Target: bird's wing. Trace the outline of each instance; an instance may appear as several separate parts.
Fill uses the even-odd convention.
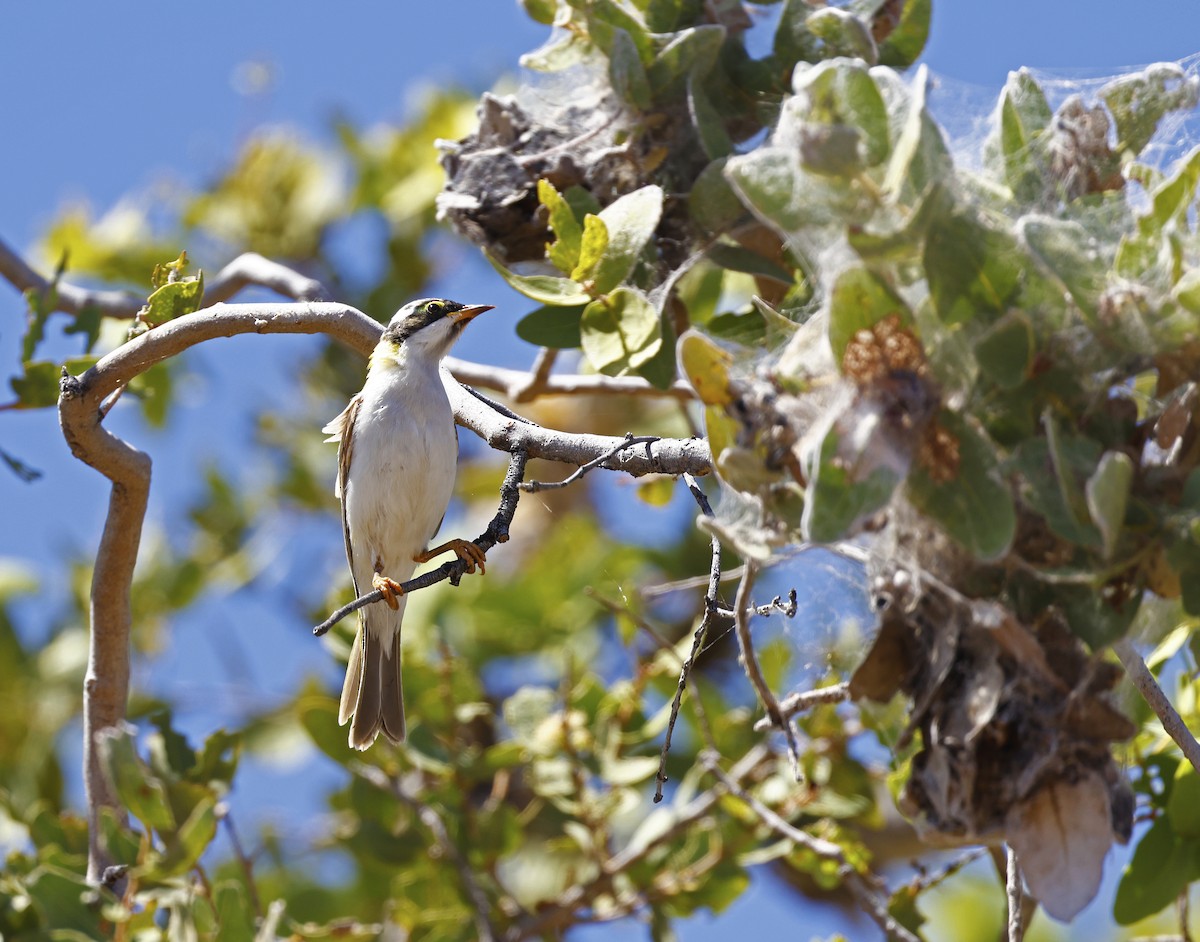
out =
[[[351,465],[353,446],[353,428],[362,403],[362,397],[360,393],[353,397],[345,409],[321,430],[331,436],[325,441],[338,443],[338,471],[335,487],[335,494],[341,501],[342,522],[346,554],[355,586],[356,595],[360,593],[354,574],[353,555],[345,495],[345,489]]]

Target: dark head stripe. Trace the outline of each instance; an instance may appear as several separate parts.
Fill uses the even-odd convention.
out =
[[[431,299],[423,304],[413,313],[397,324],[388,327],[383,334],[383,339],[396,343],[401,343],[418,331],[442,319],[449,314],[463,309],[465,305],[458,302],[442,299]]]

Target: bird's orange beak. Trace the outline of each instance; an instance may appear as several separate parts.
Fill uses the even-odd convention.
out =
[[[494,308],[492,305],[468,305],[457,311],[453,312],[448,315],[457,325],[464,325],[477,316]]]

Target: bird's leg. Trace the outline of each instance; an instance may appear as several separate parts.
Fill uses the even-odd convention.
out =
[[[398,598],[405,594],[401,584],[377,571],[372,578],[372,588],[383,593],[383,599],[394,611],[399,608]]]
[[[485,551],[473,542],[457,538],[448,541],[440,546],[425,551],[414,556],[414,561],[421,563],[427,562],[446,551],[453,551],[466,565],[466,573],[474,573],[477,565],[481,573],[485,573],[485,564],[486,556]]]

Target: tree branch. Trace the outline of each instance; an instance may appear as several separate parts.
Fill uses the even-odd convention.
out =
[[[661,389],[638,377],[611,377],[598,374],[546,375],[540,383],[530,384],[530,373],[522,371],[464,361],[453,357],[447,357],[444,364],[454,377],[463,383],[502,393],[515,402],[529,401],[544,396],[556,395],[573,396],[598,394],[650,398],[672,398],[682,401],[695,400],[695,394],[689,385],[678,380],[666,389]]]
[[[1017,854],[1012,847],[1006,845],[1006,889],[1007,911],[1007,942],[1023,942],[1025,932],[1022,909],[1022,879]]]
[[[1130,640],[1122,639],[1113,644],[1113,648],[1125,669],[1128,676],[1153,711],[1159,718],[1167,734],[1176,742],[1184,756],[1196,771],[1200,773],[1200,745],[1150,671]]]
[[[779,713],[785,720],[818,705],[843,702],[850,699],[849,682],[842,682],[828,687],[794,692],[779,702]],[[775,724],[769,716],[764,716],[755,723],[754,730],[761,731],[773,728]]]
[[[0,275],[21,291],[32,290],[44,296],[53,287],[56,292],[55,310],[76,316],[86,309],[98,310],[102,316],[118,319],[131,319],[145,303],[145,296],[131,291],[87,288],[61,281],[54,285],[25,262],[4,240],[0,238]],[[327,300],[329,295],[322,283],[255,253],[244,253],[233,260],[206,282],[204,296],[208,306],[227,300],[249,286],[261,286],[275,291],[283,296],[301,301]]]
[[[635,436],[631,433],[627,433],[622,442],[602,455],[580,466],[564,480],[554,482],[538,481],[523,482],[519,484],[520,489],[533,493],[545,490],[565,488],[618,454],[625,449],[638,444],[649,444],[660,439],[656,436]]]
[[[663,795],[663,787],[667,781],[665,769],[672,738],[689,676],[697,658],[702,650],[710,628],[718,609],[718,594],[722,576],[721,561],[721,545],[717,537],[713,536],[710,541],[711,553],[710,570],[702,617],[694,634],[692,648],[682,666],[675,694],[672,701],[669,720],[660,754],[659,766],[656,775],[656,789],[653,799],[655,803],[661,802]],[[712,518],[713,512],[707,497],[691,475],[685,475],[684,480],[703,514]]]
[[[766,681],[753,646],[749,625],[752,609],[749,595],[758,571],[757,564],[747,559],[745,563],[745,571],[736,593],[734,612],[735,631],[745,672],[761,701],[772,724],[783,731],[786,739],[794,777],[799,781],[802,777],[797,739],[791,721],[783,716],[776,698]]]

